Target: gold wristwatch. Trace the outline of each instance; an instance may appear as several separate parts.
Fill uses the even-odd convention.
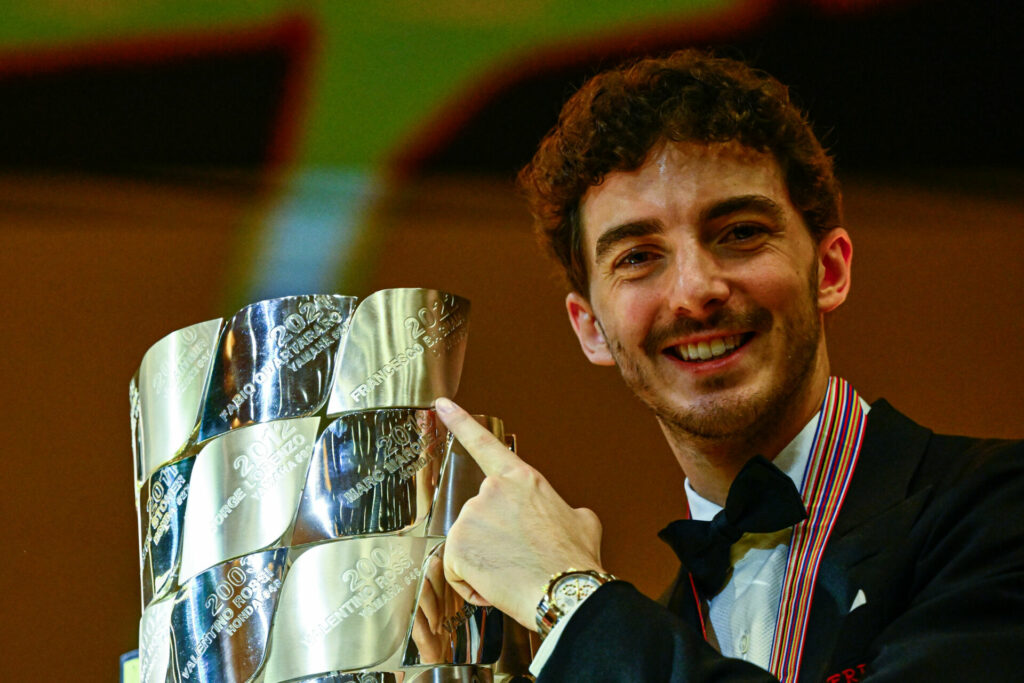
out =
[[[537,607],[536,621],[541,638],[546,637],[559,619],[571,613],[600,586],[617,578],[612,575],[594,570],[578,570],[571,568],[564,572],[554,575],[548,583],[544,594]]]

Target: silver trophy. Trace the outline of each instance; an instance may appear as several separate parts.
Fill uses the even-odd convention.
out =
[[[447,443],[447,432],[433,410],[400,408],[352,412],[335,420],[324,431],[316,445],[313,462],[309,469],[292,536],[292,543],[297,545],[338,538],[403,531],[424,521],[430,510]]]
[[[329,394],[335,361],[355,305],[354,297],[306,295],[261,301],[241,309],[221,328],[220,321],[210,321],[169,335],[148,352],[138,374],[139,418],[136,431],[143,473],[154,464],[171,461],[150,474],[138,493],[143,606],[177,589],[182,549],[207,545],[204,541],[184,542],[185,514],[197,452],[216,438],[240,427],[314,414],[322,410]],[[171,377],[191,378],[188,382],[150,381],[150,366],[165,367],[170,357],[191,359],[196,354],[195,367],[204,359],[203,372],[170,373]],[[234,472],[201,467],[200,485],[213,488],[236,479]],[[144,394],[149,385],[183,387],[172,394],[177,398],[165,407],[156,388]],[[194,376],[200,375],[205,387],[197,403]],[[153,435],[165,435],[173,446],[161,445]],[[236,539],[211,541],[217,545],[238,545]],[[221,330],[215,344],[209,340],[215,329]],[[190,567],[190,571],[205,569],[208,565]],[[178,339],[197,339],[187,345]],[[203,523],[192,523],[193,530],[201,528]],[[209,477],[218,478],[218,484],[210,484]]]
[[[179,573],[182,578],[189,578],[208,568],[234,557],[288,544],[290,531],[316,440],[320,420],[314,417],[279,420],[247,426],[211,440],[196,457],[192,471],[187,509],[184,517],[183,538]]]
[[[192,470],[196,458],[190,457],[164,466],[156,471],[137,494],[140,524],[140,558],[143,608],[147,607],[153,599],[158,599],[177,588],[179,559],[183,537],[182,532]]]
[[[436,290],[404,289],[377,292],[355,307],[352,297],[316,295],[269,300],[246,307],[224,324],[215,320],[169,335],[148,353],[131,386],[144,610],[140,626],[141,681],[316,681],[320,683],[484,682],[521,680],[529,660],[529,642],[522,629],[495,610],[468,605],[443,581],[443,538],[465,500],[475,494],[484,475],[429,409],[435,397],[456,393],[464,355],[469,302]],[[180,389],[176,405],[163,406],[152,382],[161,370]],[[480,418],[499,438],[504,436],[500,420]]]
[[[322,407],[330,391],[339,347],[346,332],[355,302],[353,297],[319,295],[305,295],[263,301],[246,307],[233,316],[222,332],[214,360],[211,377],[205,393],[199,431],[200,441],[249,424],[314,414]]]
[[[353,411],[387,407],[429,407],[437,396],[453,396],[457,389],[464,357],[468,322],[469,302],[458,296],[434,290],[414,289],[390,289],[376,292],[361,302],[353,317],[350,333],[346,339],[328,405],[328,414],[333,415]]]
[[[132,405],[132,428],[136,467],[136,482],[139,487],[160,467],[180,455],[194,438],[199,410],[222,320],[216,319],[190,326],[167,335],[148,350],[130,386],[130,397]]]
[[[170,662],[171,640],[171,614],[174,604],[172,597],[154,602],[144,609],[140,623],[139,648],[139,683],[165,683]]]
[[[403,666],[410,667],[427,664],[494,664],[501,654],[503,639],[503,614],[490,607],[478,607],[466,602],[443,578],[443,541],[433,549],[423,563],[423,579],[403,658]],[[457,440],[453,440],[438,487],[426,533],[430,538],[443,539],[466,501],[476,494],[484,478],[483,473]],[[477,420],[487,427],[500,439],[505,440],[503,422],[499,419],[477,415]]]

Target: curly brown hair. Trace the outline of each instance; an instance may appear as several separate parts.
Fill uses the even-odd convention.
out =
[[[802,215],[815,241],[841,223],[841,197],[831,159],[815,136],[804,113],[790,99],[787,88],[770,75],[740,62],[687,48],[663,58],[647,58],[594,76],[565,103],[556,126],[546,135],[531,162],[519,174],[518,181],[536,219],[538,235],[562,265],[571,288],[587,296],[588,276],[581,241],[579,202],[589,187],[600,184],[610,172],[639,169],[653,145],[663,140],[715,143],[735,141],[761,152],[770,152],[779,163],[793,204]]]

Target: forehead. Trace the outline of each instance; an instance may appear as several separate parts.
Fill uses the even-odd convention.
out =
[[[656,222],[662,224],[693,223],[710,207],[738,196],[762,195],[795,214],[781,169],[773,155],[755,150],[736,142],[705,144],[701,143],[664,141],[654,147],[639,168],[631,171],[618,171],[608,174],[601,184],[590,187],[580,201],[582,240],[587,262],[592,261],[596,240],[604,232],[615,227],[637,222]]]

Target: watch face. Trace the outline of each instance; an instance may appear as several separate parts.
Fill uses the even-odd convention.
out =
[[[552,592],[552,602],[564,613],[572,610],[580,602],[596,590],[600,583],[595,577],[585,574],[573,574],[565,577],[558,581]]]

